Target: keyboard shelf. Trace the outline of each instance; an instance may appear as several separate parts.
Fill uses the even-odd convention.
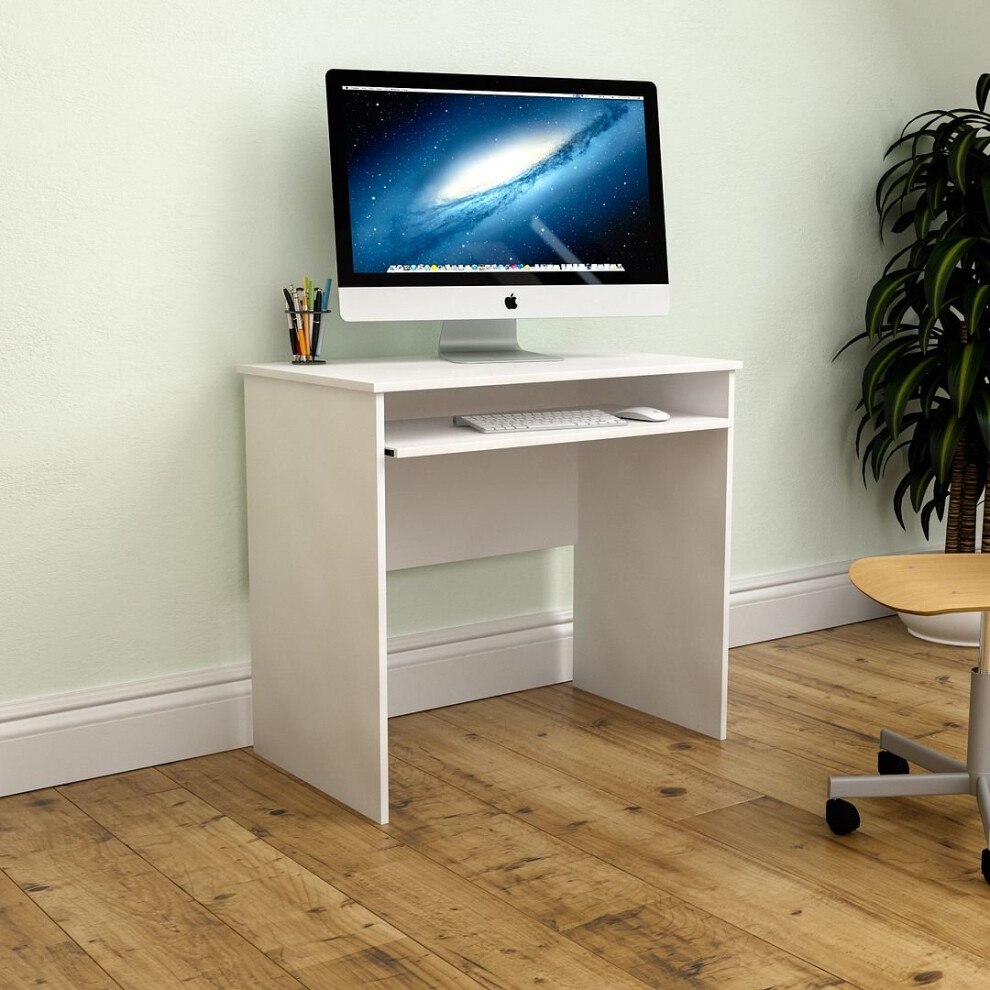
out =
[[[469,452],[578,443],[605,439],[618,440],[645,436],[728,429],[730,422],[728,418],[705,416],[671,412],[671,418],[663,423],[629,421],[625,426],[484,434],[467,427],[454,426],[450,416],[387,421],[385,425],[385,455],[397,458],[410,458]]]

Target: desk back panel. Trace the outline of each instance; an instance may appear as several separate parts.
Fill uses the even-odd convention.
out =
[[[572,545],[577,536],[577,451],[573,446],[554,446],[465,453],[415,459],[386,459],[387,568],[391,570]]]

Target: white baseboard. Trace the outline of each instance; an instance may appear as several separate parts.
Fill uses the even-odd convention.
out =
[[[890,615],[892,611],[877,604],[857,590],[848,579],[847,573],[851,560],[802,570],[733,582],[730,592],[729,646],[735,647]]]
[[[571,676],[572,638],[571,614],[570,610],[522,616],[390,639],[388,655],[389,716],[394,716],[568,680]]]
[[[245,663],[103,688],[81,690],[32,701],[0,705],[0,796],[251,745],[250,665]],[[561,610],[394,638],[389,641],[389,715],[397,715],[568,680],[571,676],[572,614]],[[730,646],[738,646],[890,614],[854,589],[846,578],[847,562],[734,583],[730,595]]]
[[[187,674],[174,675],[121,685],[76,691],[33,701],[0,706],[0,794],[10,794],[249,745],[251,740],[250,665],[240,664]]]

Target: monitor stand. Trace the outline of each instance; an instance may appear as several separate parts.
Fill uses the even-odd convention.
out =
[[[519,347],[516,334],[516,321],[512,319],[492,319],[488,320],[460,320],[443,322],[439,345],[439,357],[454,363],[480,363],[558,361],[563,358],[523,350]]]

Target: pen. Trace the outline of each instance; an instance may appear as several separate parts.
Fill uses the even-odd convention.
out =
[[[314,294],[313,317],[312,356],[314,359],[319,358],[321,338],[322,306],[322,289],[316,289]]]
[[[309,351],[309,357],[313,357],[313,313],[312,282],[308,276],[304,276],[303,283],[303,295],[306,312],[307,343]]]
[[[298,324],[293,297],[288,288],[283,288],[283,293],[287,306],[286,314],[287,316],[291,350],[295,358],[300,355],[298,335]]]

